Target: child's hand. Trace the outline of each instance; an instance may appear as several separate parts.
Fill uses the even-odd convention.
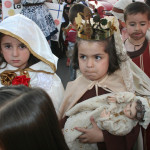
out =
[[[101,113],[100,116],[102,118],[109,118],[110,114],[110,112],[106,112],[105,108]]]
[[[116,98],[114,97],[108,96],[108,102],[111,102],[116,103]]]
[[[93,126],[94,127],[90,129],[80,128],[76,127],[75,129],[81,132],[82,132],[84,133],[80,136],[78,138],[81,143],[92,143],[103,142],[104,140],[103,134],[101,130],[102,129],[99,129],[93,117],[91,117],[90,120]]]

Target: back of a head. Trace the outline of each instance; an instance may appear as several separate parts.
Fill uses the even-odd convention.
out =
[[[73,25],[75,18],[76,18],[78,13],[80,12],[81,13],[82,12],[83,14],[84,8],[88,8],[88,7],[82,4],[73,4],[71,8],[70,7],[69,16],[69,20]],[[90,12],[90,9],[89,10]]]
[[[128,15],[132,15],[140,13],[142,14],[146,14],[148,18],[149,21],[150,19],[150,7],[146,4],[143,2],[135,2],[130,4],[125,8],[124,13],[124,18],[125,22],[126,22]]]
[[[0,101],[2,96],[3,101],[0,105],[0,147],[4,150],[51,150],[49,149],[57,150],[62,149],[66,150],[68,149],[64,141],[64,139],[60,129],[58,121],[54,107],[50,98],[45,91],[39,88],[31,88],[23,86],[17,86],[19,87],[12,86],[14,87],[8,87],[0,89]]]
[[[23,93],[25,92],[25,93],[31,90],[29,89],[31,88],[27,88],[26,86],[21,85],[19,86],[9,86],[1,87],[0,90],[0,108],[4,105],[6,104],[4,103],[7,103],[11,101],[16,97],[17,97]]]

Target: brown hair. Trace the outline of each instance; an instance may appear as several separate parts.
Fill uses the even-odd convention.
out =
[[[17,86],[12,86],[4,87],[0,88],[0,147],[4,150],[69,150],[66,144],[61,130],[59,124],[55,110],[51,99],[45,91],[39,88],[31,88],[21,85]]]
[[[146,14],[148,18],[149,21],[150,19],[150,7],[146,4],[142,2],[136,2],[129,4],[125,9],[124,14],[124,18],[125,22],[126,22],[128,15],[137,14],[137,13]]]

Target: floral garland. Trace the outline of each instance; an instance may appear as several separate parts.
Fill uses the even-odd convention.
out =
[[[16,73],[12,72],[5,72],[4,70],[4,72],[0,74],[0,76],[1,84],[6,86],[13,85],[18,85],[22,84],[26,86],[29,86],[30,80],[31,79],[27,77],[28,75],[25,71],[25,73],[22,74],[24,75],[17,76]]]

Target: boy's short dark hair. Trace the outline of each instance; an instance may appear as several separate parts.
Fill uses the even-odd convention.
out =
[[[102,42],[106,43],[106,45],[105,52],[108,53],[109,57],[109,63],[108,74],[111,74],[120,68],[120,64],[121,60],[120,60],[119,56],[117,56],[115,45],[114,36],[112,36],[108,38],[100,41],[93,41],[96,42]],[[74,49],[73,62],[73,66],[76,70],[77,69],[79,68],[78,57],[78,45],[81,40],[82,40],[84,39],[77,38]],[[91,42],[93,42],[92,39]]]
[[[84,9],[86,6],[82,4],[73,4],[70,9],[69,14],[69,20],[73,25],[73,23],[75,19],[76,16],[77,18],[77,13],[85,11],[84,10]]]
[[[129,14],[130,15],[131,15],[139,13],[144,14],[146,14],[148,18],[149,21],[150,19],[150,7],[146,4],[143,2],[135,2],[130,4],[125,8],[124,13],[124,17],[125,23]]]

